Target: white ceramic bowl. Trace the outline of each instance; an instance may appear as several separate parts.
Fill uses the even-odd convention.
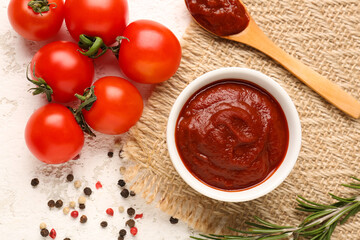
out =
[[[168,120],[167,131],[167,143],[170,156],[174,166],[177,171],[187,184],[200,193],[211,198],[223,201],[232,202],[239,202],[248,201],[262,196],[270,192],[282,183],[294,167],[301,147],[301,127],[299,117],[295,107],[291,99],[282,87],[269,77],[257,71],[244,68],[223,68],[206,73],[190,83],[181,93],[178,97],[173,106]],[[289,143],[286,155],[283,161],[277,170],[265,181],[251,188],[239,191],[227,191],[213,188],[200,181],[190,173],[179,156],[175,141],[175,132],[178,116],[187,100],[196,92],[203,87],[211,83],[223,79],[243,79],[252,82],[268,91],[280,104],[285,114],[288,123],[289,131]]]

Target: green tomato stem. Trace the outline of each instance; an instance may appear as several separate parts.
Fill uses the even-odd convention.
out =
[[[79,37],[79,46],[84,49],[87,49],[87,51],[78,51],[82,54],[91,58],[97,58],[101,56],[108,50],[108,46],[105,45],[103,41],[100,37],[92,37],[81,34]],[[101,53],[100,51],[101,49]]]
[[[39,13],[41,16],[43,12],[46,12],[50,10],[50,6],[53,5],[55,6],[52,8],[56,8],[57,7],[56,3],[50,3],[46,0],[31,0],[28,4],[28,6],[32,8],[35,13]]]
[[[117,59],[118,57],[119,51],[121,43],[121,41],[125,39],[128,41],[131,41],[127,38],[122,36],[118,36],[116,39],[117,43],[115,46],[109,47],[103,42],[102,38],[98,37],[94,37],[88,36],[82,33],[79,37],[79,41],[78,43],[79,47],[87,51],[78,51],[82,54],[91,58],[97,58],[101,56],[106,53],[107,50],[111,50]]]
[[[130,42],[131,41],[127,38],[123,36],[118,36],[116,39],[117,43],[118,44],[112,47],[109,47],[109,48],[113,53],[117,59],[118,59],[120,47],[122,40],[124,40],[124,39]]]
[[[75,95],[81,102],[81,103],[77,109],[69,108],[73,113],[76,120],[83,131],[91,136],[96,137],[96,136],[86,122],[82,113],[82,109],[89,110],[97,99],[97,98],[94,92],[94,86],[91,87],[86,89],[85,90],[83,95],[75,94]]]
[[[35,66],[36,64],[34,62],[33,71],[33,77],[37,80],[32,80],[29,76],[29,67],[31,64],[30,62],[26,70],[26,76],[27,80],[36,85],[36,87],[32,88],[29,89],[30,93],[32,90],[32,94],[35,95],[42,94],[42,93],[46,94],[46,95],[48,102],[51,102],[52,100],[52,96],[53,92],[52,88],[48,85],[44,79],[40,77],[37,77],[35,73]]]

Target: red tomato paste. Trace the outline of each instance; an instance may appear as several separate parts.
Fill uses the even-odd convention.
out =
[[[175,140],[180,157],[187,168],[196,178],[210,186],[224,190],[240,190],[251,187],[263,181],[275,171],[283,161],[288,147],[289,137],[288,125],[283,111],[278,102],[268,92],[256,85],[243,80],[237,81],[229,79],[213,83],[201,89],[190,98],[184,106],[178,117],[175,135]]]
[[[242,32],[248,25],[250,18],[246,11],[245,7],[241,4],[239,0],[185,0],[187,7],[191,14],[200,25],[209,31],[217,35],[222,36],[226,36],[236,34]]]

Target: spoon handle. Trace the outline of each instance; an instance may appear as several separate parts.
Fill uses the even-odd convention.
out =
[[[288,54],[269,39],[257,25],[253,19],[251,19],[249,25],[242,33],[226,37],[226,38],[246,44],[264,53],[278,62],[300,80],[328,101],[347,114],[355,118],[360,118],[360,102],[353,97],[336,84],[327,79],[298,60]]]

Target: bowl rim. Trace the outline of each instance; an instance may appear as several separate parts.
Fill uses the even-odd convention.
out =
[[[276,82],[268,76],[258,71],[246,68],[232,67],[222,68],[208,72],[200,76],[190,83],[180,94],[173,105],[169,115],[166,132],[167,145],[170,158],[176,170],[186,183],[196,191],[210,198],[227,202],[242,202],[252,200],[260,197],[272,191],[282,183],[290,173],[296,163],[301,147],[301,125],[298,113],[293,102],[285,90]],[[248,189],[237,191],[227,191],[214,188],[207,185],[194,176],[185,166],[178,153],[175,140],[175,130],[178,116],[184,105],[194,93],[203,87],[212,83],[223,79],[244,80],[254,83],[263,88],[273,96],[279,103],[285,114],[287,120],[289,131],[289,145],[284,159],[280,166],[274,172],[271,176],[259,184]]]

